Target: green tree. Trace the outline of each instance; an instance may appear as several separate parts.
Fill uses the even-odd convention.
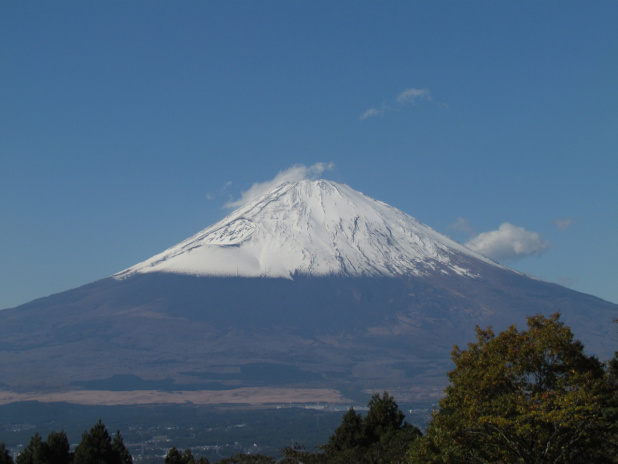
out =
[[[182,456],[182,460],[184,464],[193,464],[195,463],[195,459],[190,449],[185,449],[185,450]]]
[[[172,447],[168,452],[164,460],[165,464],[184,464],[181,453],[176,447]]]
[[[9,452],[6,448],[6,446],[4,442],[0,442],[0,464],[14,464],[13,458]]]
[[[384,391],[382,398],[378,394],[374,394],[368,404],[369,410],[362,423],[363,433],[366,442],[371,443],[378,442],[385,437],[387,437],[400,430],[404,427],[404,416],[403,412],[399,410],[398,406],[393,397]]]
[[[279,464],[295,464],[299,463],[306,464],[324,464],[324,457],[323,453],[313,453],[304,449],[300,444],[296,443],[294,445],[285,448],[281,450],[282,459],[276,463]]]
[[[403,413],[399,408],[393,397],[384,392],[382,398],[377,394],[373,395],[368,405],[370,409],[363,421],[363,434],[367,448],[366,457],[366,462],[397,464],[405,462],[408,449],[411,443],[421,436],[420,430],[404,421],[405,417]]]
[[[165,464],[209,464],[208,458],[200,457],[197,461],[194,457],[190,449],[187,449],[183,452],[174,447],[169,450],[169,451],[165,458]]]
[[[56,432],[52,431],[48,436],[46,441],[42,441],[42,438],[37,431],[31,438],[29,443],[17,457],[16,464],[72,464],[73,456],[70,450],[70,445],[65,432]]]
[[[112,443],[112,449],[114,453],[119,459],[119,464],[131,464],[133,461],[132,457],[129,452],[125,445],[122,437],[118,429],[113,438]]]
[[[602,364],[594,357],[585,355],[583,345],[574,339],[571,331],[559,319],[559,313],[546,318],[540,315],[527,318],[528,330],[519,332],[514,325],[496,336],[490,328],[483,330],[477,327],[477,343],[469,343],[467,351],[455,346],[452,355],[455,367],[449,374],[450,386],[445,389],[446,396],[440,403],[440,409],[434,415],[426,436],[414,444],[410,456],[411,462],[452,463],[511,463],[544,464],[606,463],[613,462],[614,451],[611,439],[614,433],[612,424],[604,417],[603,412],[611,393]]]
[[[84,432],[81,440],[75,450],[74,459],[74,464],[124,464],[132,462],[132,458],[126,449],[119,433],[117,433],[113,444],[111,438],[104,424],[99,420],[92,428],[89,432]]]
[[[16,458],[16,464],[44,464],[43,453],[43,442],[41,437],[38,432],[36,432],[31,438],[28,444]]]
[[[329,454],[335,454],[345,450],[354,450],[365,446],[366,442],[363,431],[363,420],[361,415],[356,413],[353,408],[350,408],[343,417],[341,423],[335,431],[329,438],[328,443],[323,447]]]
[[[408,448],[421,434],[417,428],[403,421],[405,417],[392,396],[385,391],[382,396],[374,394],[368,404],[369,410],[364,419],[351,408],[344,416],[340,425],[323,448],[323,461],[330,464],[349,463],[367,464],[380,463],[396,464],[405,462]]]
[[[73,460],[73,455],[70,450],[70,446],[67,435],[64,431],[58,432],[51,431],[43,445],[43,461],[47,464],[71,464]]]

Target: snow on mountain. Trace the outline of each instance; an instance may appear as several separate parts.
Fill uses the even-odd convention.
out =
[[[259,198],[235,211],[222,220],[180,243],[145,261],[114,275],[117,280],[139,273],[160,272],[207,276],[281,277],[293,278],[295,274],[311,275],[378,276],[424,275],[433,271],[474,277],[474,273],[463,264],[470,258],[501,267],[496,263],[439,233],[398,209],[370,198],[346,185],[324,180],[311,181],[307,180],[283,184]]]

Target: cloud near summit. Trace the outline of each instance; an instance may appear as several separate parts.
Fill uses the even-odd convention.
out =
[[[313,179],[321,175],[322,173],[333,169],[334,163],[317,163],[310,166],[306,166],[302,164],[297,164],[286,170],[280,172],[271,180],[259,183],[255,183],[246,191],[244,191],[239,199],[230,201],[223,206],[226,208],[237,208],[242,206],[267,193],[283,183],[288,182],[300,181],[307,179]]]
[[[549,243],[537,233],[525,229],[505,222],[496,230],[481,233],[470,240],[466,245],[469,248],[499,262],[518,259],[532,255],[540,255],[549,249]]]

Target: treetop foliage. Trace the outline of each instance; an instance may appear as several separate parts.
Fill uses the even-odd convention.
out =
[[[321,447],[322,452],[312,453],[306,452],[296,448],[288,448],[282,451],[284,456],[296,458],[304,464],[339,464],[356,463],[360,464],[379,463],[403,463],[406,459],[406,453],[409,445],[412,441],[421,436],[419,429],[405,422],[404,417],[393,397],[385,391],[382,396],[374,394],[368,404],[369,410],[364,418],[351,407],[343,417],[340,425],[329,438],[328,443]]]
[[[197,461],[194,457],[190,449],[186,449],[182,452],[175,447],[172,447],[169,451],[164,460],[165,464],[209,464],[209,460],[204,457],[200,457]]]
[[[9,452],[6,448],[6,446],[4,442],[0,442],[0,464],[14,464],[13,460]]]
[[[5,444],[0,442],[0,464],[49,464],[130,464],[134,461],[125,446],[119,431],[112,439],[100,419],[89,432],[84,432],[81,441],[76,448],[74,454],[70,449],[70,445],[65,431],[58,432],[52,431],[44,442],[38,432],[31,438],[29,443],[16,458],[15,462],[6,449]]]
[[[115,434],[113,441],[104,425],[100,419],[92,428],[89,432],[84,432],[81,441],[75,450],[73,464],[128,464],[132,463],[132,458],[125,446],[119,431]]]
[[[595,357],[586,355],[580,342],[574,339],[572,331],[559,320],[559,313],[546,318],[540,315],[528,317],[526,331],[518,331],[514,325],[496,336],[490,328],[483,330],[477,327],[477,342],[469,344],[466,351],[456,346],[451,354],[456,367],[448,374],[451,385],[445,389],[446,396],[440,403],[440,411],[435,413],[425,438],[413,446],[411,462],[455,463],[464,462],[492,463],[509,462],[542,464],[608,462],[613,452],[614,425],[604,417],[604,410],[612,393],[603,365]]]
[[[60,432],[52,432],[48,435],[47,440],[43,441],[41,436],[37,433],[31,438],[29,443],[17,457],[15,462],[18,464],[46,464],[50,463],[59,464],[71,464],[73,461],[73,454],[70,450],[70,445],[66,433],[62,431]]]

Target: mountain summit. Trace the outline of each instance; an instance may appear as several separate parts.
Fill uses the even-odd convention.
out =
[[[114,276],[120,279],[139,273],[160,272],[207,276],[227,276],[292,278],[296,275],[317,276],[333,275],[353,277],[368,276],[396,277],[401,276],[418,276],[436,272],[474,277],[474,273],[462,263],[467,259],[479,260],[492,265],[498,265],[480,254],[468,249],[397,209],[368,197],[342,184],[324,180],[304,181],[286,183],[235,211],[226,218],[167,250]]]

